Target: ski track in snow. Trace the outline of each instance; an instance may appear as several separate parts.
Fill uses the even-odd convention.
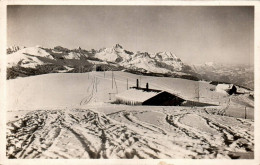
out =
[[[80,105],[88,104],[92,99],[94,94],[94,91],[96,87],[95,83],[95,79],[93,78],[90,84],[87,89],[87,92],[85,93],[89,94],[81,100]]]
[[[30,112],[19,118],[16,115],[15,120],[10,120],[7,124],[7,158],[88,158],[92,159],[135,158],[143,159],[150,158],[169,158],[220,159],[241,158],[239,154],[249,154],[252,159],[254,151],[254,120],[223,116],[227,112],[229,107],[240,100],[243,101],[244,97],[232,98],[229,101],[223,102],[222,106],[201,108],[197,107],[160,107],[130,106],[107,104],[100,104],[105,102],[103,97],[97,91],[104,93],[113,92],[117,91],[117,85],[113,90],[102,87],[112,80],[109,76],[103,78],[103,74],[97,72],[92,74],[91,78],[83,79],[88,81],[87,86],[81,84],[80,92],[84,90],[80,96],[77,92],[69,98],[62,101],[62,105],[72,102],[78,105],[71,108],[45,108],[45,110],[36,110],[40,108],[33,107],[33,111],[26,109],[20,113]],[[129,79],[129,84],[134,84],[137,77],[126,76],[126,74],[116,74],[115,86],[117,82],[122,92],[126,83],[125,79]],[[174,83],[165,78],[164,81],[160,86],[156,83],[157,79],[152,77],[142,77],[142,82],[151,81],[151,87],[169,88]],[[15,100],[18,105],[25,96],[24,92],[28,91],[32,88],[33,84],[29,83],[17,91],[18,95]],[[62,93],[62,95],[51,98],[54,100],[64,96],[66,92]],[[178,87],[170,89],[177,92]],[[47,105],[53,103],[50,99]],[[13,114],[17,115],[14,110]],[[79,107],[82,109],[75,109]],[[73,100],[74,97],[78,98]]]
[[[198,112],[192,113],[186,110],[164,110],[160,111],[150,110],[141,111],[133,110],[119,110],[116,112],[105,114],[87,109],[73,109],[69,110],[44,110],[32,111],[28,113],[23,117],[17,120],[7,123],[7,158],[88,158],[92,159],[121,158],[137,158],[141,159],[148,158],[223,158],[228,159],[233,158],[229,152],[236,152],[245,153],[254,151],[253,122],[249,120],[232,118],[216,115],[208,114],[204,112]],[[153,115],[157,114],[153,121],[146,119],[141,115]],[[88,101],[90,99],[85,97],[82,102]]]

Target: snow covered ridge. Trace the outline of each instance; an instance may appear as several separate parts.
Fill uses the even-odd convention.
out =
[[[161,52],[153,54],[149,54],[148,52],[131,52],[124,49],[121,45],[117,44],[115,44],[117,45],[111,48],[106,48],[99,50],[97,54],[95,56],[99,59],[104,60],[102,61],[116,62],[128,68],[142,68],[148,71],[158,73],[170,72],[172,70],[181,71],[184,65],[180,59],[174,54],[170,52]],[[163,65],[158,65],[158,63],[162,63],[166,65],[169,65],[173,68],[169,69],[164,67],[160,67]]]
[[[204,64],[197,64],[191,65],[192,69],[193,70],[197,73],[199,74],[198,78],[209,81],[214,81],[227,84],[233,84],[249,88],[250,89],[254,89],[254,66],[239,64],[220,64],[212,62],[208,62]]]
[[[187,75],[191,74],[183,71],[186,67],[178,57],[174,54],[170,52],[161,52],[153,54],[149,54],[148,52],[139,52],[141,51],[133,52],[129,51],[123,48],[123,46],[117,44],[110,48],[103,48],[99,50],[84,50],[79,47],[76,49],[69,49],[59,46],[52,48],[45,48],[38,46],[20,49],[19,47],[12,48],[17,51],[12,53],[7,56],[7,67],[11,69],[12,71],[15,70],[11,77],[9,76],[7,77],[12,78],[19,77],[21,70],[24,70],[24,68],[35,69],[37,70],[40,66],[42,68],[45,66],[52,66],[52,68],[59,67],[63,67],[64,71],[61,72],[85,72],[93,70],[96,68],[103,68],[100,70],[113,70],[117,68],[116,70],[130,70],[137,71],[143,73],[154,73],[174,75],[180,76]],[[48,69],[47,73],[52,72],[57,72],[52,70]],[[66,67],[74,68],[66,71]]]
[[[39,46],[28,48],[21,50],[15,47],[14,49],[18,51],[15,55],[9,57],[8,65],[13,66],[23,60],[27,59],[27,56],[23,56],[26,54],[29,55],[38,56],[42,56],[42,54],[46,55],[45,58],[49,58],[51,59],[55,58],[64,59],[74,59],[79,60],[83,58],[93,57],[102,61],[116,63],[127,68],[133,68],[144,69],[149,72],[164,73],[170,72],[173,70],[177,71],[181,71],[184,65],[178,57],[170,52],[161,52],[154,54],[150,54],[146,52],[133,52],[125,50],[121,45],[117,44],[110,48],[104,48],[94,52],[87,51],[80,48],[72,50],[58,46],[53,48],[54,49],[43,48]],[[163,67],[163,63],[165,65],[171,66],[173,68],[167,68]],[[15,56],[20,56],[19,61]],[[11,60],[14,58],[16,60]],[[36,62],[31,62],[34,63]]]
[[[185,64],[173,52],[160,52],[156,53],[140,52],[141,51],[134,52],[127,50],[122,46],[118,44],[116,44],[109,48],[104,48],[97,50],[92,49],[90,50],[86,50],[79,47],[75,49],[70,49],[59,46],[52,48],[45,48],[38,46],[25,48],[20,46],[15,46],[8,48],[7,54],[8,70],[7,78],[12,79],[17,77],[21,77],[41,74],[63,72],[70,72],[74,73],[94,71],[122,70],[133,73],[157,76],[167,76],[195,80],[217,81],[220,82],[234,84],[253,89],[254,85],[254,70],[252,66],[215,65],[212,61],[202,65],[189,65]],[[68,70],[67,68],[73,68]]]
[[[28,47],[30,48],[25,48],[11,54],[7,56],[7,63],[8,67],[10,67],[14,66],[19,65],[26,68],[34,68],[38,65],[42,65],[45,63],[38,58],[39,57],[47,58],[52,59],[54,59],[51,55],[44,50],[40,48],[36,47]]]
[[[20,50],[26,48],[25,46],[20,46],[15,45],[7,47],[6,51],[8,55],[9,54],[19,51],[17,50]]]

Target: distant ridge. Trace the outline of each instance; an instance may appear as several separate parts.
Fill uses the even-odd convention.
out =
[[[69,49],[61,46],[57,46],[53,48],[45,48],[38,46],[20,49],[20,47],[13,49],[14,51],[7,56],[8,66],[13,73],[7,78],[14,78],[19,76],[33,75],[60,72],[85,72],[93,70],[93,66],[98,66],[96,70],[122,70],[147,74],[164,74],[168,76],[183,77],[181,76],[194,77],[191,79],[198,79],[192,75],[191,76],[192,70],[188,70],[185,64],[174,54],[170,52],[161,52],[153,54],[146,52],[139,52],[141,51],[134,52],[124,49],[121,44],[116,44],[109,48],[104,48],[97,50],[92,49],[90,50],[85,50],[80,47],[76,49]],[[19,74],[17,73],[23,71],[24,74]]]
[[[53,48],[46,48],[39,46],[32,47],[14,46],[7,48],[7,79],[12,79],[18,77],[23,77],[42,74],[53,73],[62,73],[66,72],[73,73],[79,73],[93,71],[106,71],[110,70],[131,72],[132,73],[153,76],[163,76],[181,78],[193,80],[200,80],[226,82],[254,89],[254,72],[253,67],[230,65],[223,65],[210,62],[199,65],[189,64],[184,64],[180,58],[175,54],[171,52],[164,52],[152,53],[139,51],[135,52],[125,49],[121,44],[115,44],[114,46],[107,48],[86,50],[80,47],[73,49],[69,49],[61,46],[57,46]]]

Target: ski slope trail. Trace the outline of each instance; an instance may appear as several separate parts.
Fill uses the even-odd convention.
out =
[[[202,159],[206,158],[213,159],[217,158],[222,159],[241,158],[241,155],[249,154],[252,157],[254,150],[253,121],[245,119],[239,119],[216,115],[208,114],[204,112],[171,109],[155,110],[129,110],[119,109],[115,112],[109,113],[98,112],[90,109],[66,109],[62,110],[44,110],[32,111],[18,119],[7,123],[7,158],[87,158],[91,159],[134,158],[141,159],[152,158],[156,159],[163,158],[193,158]]]

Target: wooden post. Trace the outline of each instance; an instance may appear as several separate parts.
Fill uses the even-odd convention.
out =
[[[115,78],[114,76],[114,80],[116,89],[116,93],[118,93],[118,90]]]
[[[127,91],[128,89],[128,77],[127,79]]]
[[[113,70],[112,72],[112,90],[113,88]]]
[[[140,88],[141,86],[141,74],[140,76]]]
[[[247,111],[245,106],[245,119],[247,119]]]

